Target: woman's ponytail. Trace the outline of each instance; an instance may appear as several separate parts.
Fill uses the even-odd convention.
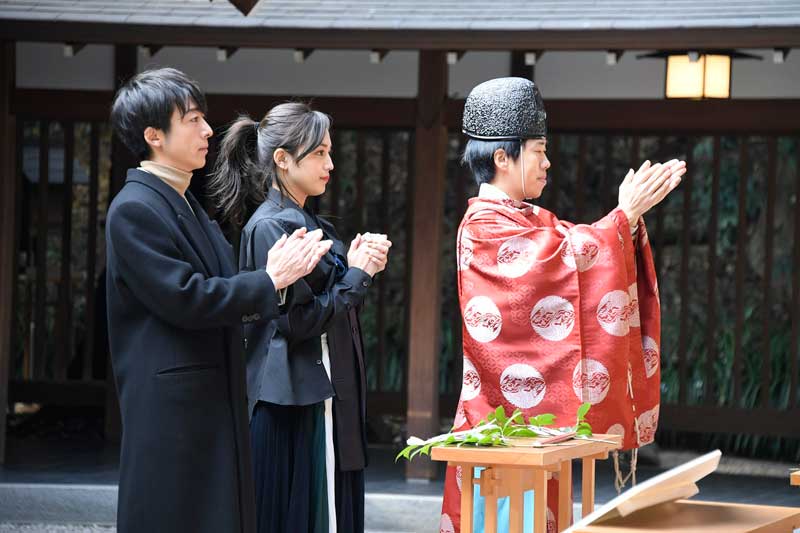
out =
[[[276,186],[284,197],[292,197],[279,175],[273,156],[277,149],[282,148],[291,155],[295,162],[299,162],[322,143],[331,126],[331,120],[328,115],[311,109],[306,103],[290,102],[274,106],[259,124],[246,115],[242,115],[230,125],[221,142],[215,166],[209,182],[209,190],[221,212],[221,218],[239,227],[255,208],[263,202],[270,187]]]
[[[215,165],[208,184],[209,191],[221,213],[221,218],[240,227],[247,213],[265,199],[264,173],[258,160],[258,123],[246,115],[240,115],[229,127],[220,143]]]

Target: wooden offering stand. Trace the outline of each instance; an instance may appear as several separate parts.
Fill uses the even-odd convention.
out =
[[[609,452],[621,448],[621,437],[616,435],[596,435],[592,438],[610,442],[600,442],[596,440],[574,440],[545,447],[456,447],[452,446],[434,447],[431,454],[433,460],[446,461],[452,466],[462,468],[461,529],[462,533],[473,533],[473,484],[480,485],[481,495],[485,496],[485,533],[497,533],[497,499],[508,496],[510,500],[510,533],[522,533],[524,512],[523,507],[523,493],[534,489],[534,533],[547,533],[547,480],[554,475],[560,480],[558,502],[558,521],[562,530],[571,523],[572,505],[572,460],[582,460],[582,511],[584,516],[592,512],[594,505],[595,471],[595,459],[607,459]],[[473,479],[473,467],[485,467],[479,479]]]

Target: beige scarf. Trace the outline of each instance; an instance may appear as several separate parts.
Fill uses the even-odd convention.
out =
[[[145,171],[154,175],[163,181],[175,190],[186,202],[192,212],[194,212],[185,196],[185,193],[189,186],[193,174],[164,164],[148,160],[140,162],[139,169]]]

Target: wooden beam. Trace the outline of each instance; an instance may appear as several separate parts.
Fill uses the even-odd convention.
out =
[[[38,156],[39,160],[36,207],[35,252],[35,282],[33,306],[33,360],[31,376],[35,380],[43,377],[46,369],[45,363],[48,332],[46,311],[47,303],[47,253],[49,190],[50,121],[40,119],[38,123],[39,136]]]
[[[426,438],[439,433],[438,383],[440,324],[440,264],[440,253],[430,253],[441,249],[448,138],[445,123],[445,104],[447,96],[448,70],[445,51],[420,51],[417,120],[415,135],[415,173],[413,177],[413,205],[409,212],[412,217],[413,235],[412,239],[408,382],[407,426],[409,434]],[[407,464],[405,473],[408,478],[434,479],[438,469],[430,461],[418,460]]]
[[[209,120],[216,125],[223,125],[233,120],[240,113],[245,112],[255,117],[260,117],[274,105],[291,100],[312,101],[314,108],[330,114],[334,121],[334,127],[341,129],[372,127],[414,128],[415,122],[416,99],[409,98],[322,97],[279,95],[254,95],[210,94],[206,96],[209,110]],[[60,120],[108,121],[109,111],[113,97],[113,91],[54,90],[42,89],[19,89],[14,94],[12,108],[14,113],[21,116],[36,118],[43,116]]]
[[[798,407],[797,397],[798,381],[798,369],[800,365],[800,276],[794,275],[792,283],[792,300],[790,313],[792,326],[789,345],[790,371],[790,379],[791,385],[789,399],[789,408]],[[800,209],[795,209],[794,238],[793,262],[795,266],[800,265]],[[795,194],[800,198],[800,165],[796,162],[794,167],[795,179]],[[800,141],[794,140],[794,153],[797,154],[800,149]]]
[[[95,22],[77,22],[20,20],[0,26],[0,40],[16,40],[54,42],[80,42],[90,44],[158,44],[166,46],[198,46],[207,47],[230,46],[256,48],[375,49],[400,50],[503,50],[643,50],[779,48],[800,48],[800,32],[793,25],[749,28],[703,28],[623,29],[512,30],[504,29],[493,30],[431,29],[285,28],[255,25],[248,27],[238,26],[183,26],[164,24],[115,24]]]
[[[712,405],[717,401],[714,392],[714,366],[718,357],[718,347],[716,334],[717,322],[717,305],[716,301],[717,291],[717,247],[720,193],[721,138],[717,134],[713,139],[713,151],[712,162],[710,219],[708,230],[708,257],[706,310],[707,314],[706,333],[707,356],[705,364],[704,387],[704,404]],[[791,403],[790,408],[795,406]]]
[[[88,222],[86,256],[85,315],[85,325],[86,323],[82,373],[84,381],[93,378],[93,360],[95,352],[95,345],[96,323],[95,319],[97,244],[97,229],[99,194],[99,127],[98,123],[92,123],[90,133],[90,145],[89,152],[90,156],[89,175]],[[104,347],[104,353],[108,347]]]
[[[683,196],[681,254],[679,279],[680,287],[679,336],[678,343],[679,405],[686,405],[689,383],[687,378],[688,374],[688,345],[690,324],[689,320],[691,292],[689,291],[690,275],[690,259],[692,227],[692,191],[694,172],[693,150],[695,145],[694,139],[688,138],[687,142],[686,165],[686,173],[683,177],[680,192]]]
[[[746,249],[748,238],[747,233],[748,227],[746,203],[748,198],[747,185],[751,174],[750,168],[747,136],[739,138],[739,178],[737,186],[738,210],[735,271],[735,306],[734,355],[732,368],[733,376],[733,392],[731,406],[740,407],[742,403],[742,385],[745,353],[744,348],[745,300]]]
[[[796,423],[800,416],[800,409],[794,408],[781,410],[770,408],[759,408],[749,409],[731,406],[694,406],[662,405],[660,409],[659,422],[659,429],[666,430],[711,434],[747,434],[795,439],[800,438],[800,426]]]
[[[771,406],[770,390],[772,381],[772,350],[771,323],[774,319],[772,307],[772,283],[774,248],[777,165],[777,138],[771,135],[768,139],[767,186],[766,227],[764,234],[764,245],[765,253],[763,277],[762,342],[761,367],[761,387],[759,393],[759,406],[767,408]],[[797,269],[800,265],[795,264],[792,269]]]
[[[795,135],[797,130],[796,116],[800,116],[800,99],[696,101],[666,100],[569,100],[549,99],[546,103],[549,130],[564,132],[632,133],[638,135],[668,131],[675,133],[710,134],[719,132],[756,134]],[[251,95],[207,94],[210,118],[213,124],[224,124],[234,119],[238,112],[247,112],[252,116],[260,116],[273,105],[292,99],[312,100],[315,108],[332,115],[335,128],[384,127],[415,128],[416,100],[409,98],[334,97],[302,97],[283,95]],[[17,89],[12,100],[12,113],[29,118],[46,118],[57,120],[107,121],[113,96],[112,91]],[[460,130],[464,100],[448,100],[445,118],[448,129]],[[627,118],[623,121],[619,120],[620,115]]]
[[[744,134],[795,135],[798,129],[795,117],[800,115],[800,99],[746,100],[630,100],[602,100],[588,99],[572,100],[546,99],[545,104],[548,116],[548,129],[552,131],[609,134],[629,133],[638,135],[661,134],[668,130],[671,135],[686,134],[700,135],[721,132],[728,134]],[[453,129],[460,128],[464,100],[449,100],[447,112],[448,127]],[[780,116],[789,112],[790,116]],[[619,120],[622,115],[626,120]]]
[[[56,342],[54,369],[55,378],[59,380],[65,380],[72,355],[72,335],[73,331],[72,316],[73,297],[72,286],[72,226],[73,184],[75,141],[75,126],[73,122],[64,122],[63,126],[64,144],[64,158],[63,185],[61,203],[61,238],[60,281],[58,285],[58,298],[56,310],[57,322],[54,329]]]
[[[3,289],[0,293],[0,464],[5,463],[6,416],[8,405],[8,385],[13,334],[15,324],[14,295],[16,284],[17,250],[16,214],[18,179],[16,172],[15,154],[16,121],[10,110],[11,96],[15,86],[15,42],[0,42],[0,135],[4,140],[0,145],[0,285]]]

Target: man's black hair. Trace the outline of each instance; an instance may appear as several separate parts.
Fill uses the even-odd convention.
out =
[[[150,148],[144,138],[144,132],[147,127],[152,127],[168,133],[172,114],[176,107],[182,117],[188,112],[193,102],[205,115],[207,109],[205,97],[196,83],[182,72],[173,68],[163,68],[142,72],[127,81],[116,93],[111,110],[111,124],[115,133],[130,150],[142,161],[150,156]]]
[[[490,183],[495,175],[494,153],[499,149],[504,150],[508,157],[515,161],[519,158],[522,141],[518,140],[488,140],[468,139],[462,159],[462,163],[468,166],[477,184]]]

